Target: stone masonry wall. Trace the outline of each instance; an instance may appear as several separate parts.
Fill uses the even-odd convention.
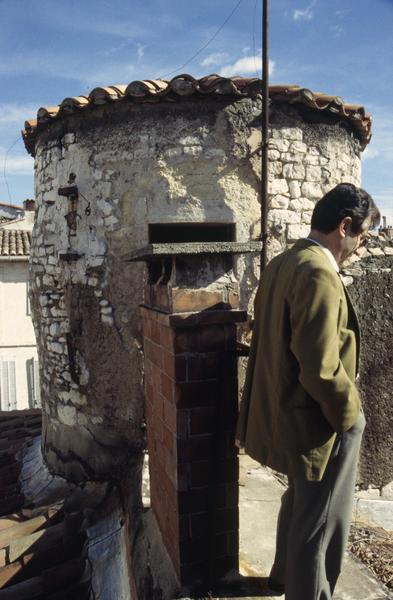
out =
[[[393,263],[393,241],[384,232],[373,234],[367,248],[360,249],[359,253],[351,258],[343,270],[347,280],[349,292],[355,304],[360,322],[362,337],[360,369],[360,387],[367,424],[363,438],[358,481],[362,488],[371,488],[385,499],[393,499],[393,467],[392,463],[393,445],[392,425],[393,421],[392,393],[393,387],[393,359],[392,355],[393,341],[393,309],[392,305],[393,289],[392,269]]]
[[[170,103],[123,103],[102,105],[76,112],[48,124],[39,134],[36,142],[35,177],[37,207],[30,262],[32,312],[40,360],[43,413],[43,451],[49,470],[73,481],[100,480],[122,480],[124,496],[130,518],[130,549],[140,598],[162,598],[163,582],[156,579],[162,565],[162,544],[156,524],[147,525],[140,501],[141,468],[145,436],[143,406],[143,367],[141,321],[138,309],[146,273],[142,265],[123,261],[124,255],[148,243],[148,223],[189,222],[236,223],[236,241],[256,239],[260,236],[261,124],[261,99],[213,99],[206,98]],[[340,121],[325,123],[310,122],[293,107],[276,105],[272,110],[269,213],[270,257],[300,235],[307,234],[312,207],[319,196],[341,180],[359,183],[359,143]],[[234,272],[240,286],[240,305],[251,313],[259,275],[259,256],[236,257]],[[58,188],[76,184],[79,194],[76,202],[58,194]],[[168,567],[160,579],[168,579]]]
[[[144,444],[140,321],[136,310],[142,298],[144,267],[123,261],[124,254],[148,243],[148,223],[173,222],[236,222],[236,241],[247,241],[260,235],[260,132],[261,100],[245,98],[237,101],[204,99],[174,103],[105,105],[90,109],[86,114],[76,113],[50,124],[41,132],[36,145],[36,191],[37,209],[31,256],[32,303],[40,359],[44,416],[44,451],[49,467],[58,473],[75,480],[112,478],[121,473],[131,455],[140,456]],[[272,112],[269,225],[272,234],[269,251],[272,256],[297,236],[307,234],[312,207],[321,194],[340,181],[359,182],[358,141],[339,123],[308,123],[295,107],[275,106]],[[234,263],[241,292],[241,306],[251,312],[254,292],[259,278],[259,257],[240,256]],[[68,198],[58,195],[58,187],[77,184],[79,196],[75,206]]]
[[[286,244],[308,235],[314,205],[323,195],[338,183],[347,182],[360,185],[361,166],[358,141],[339,123],[333,124],[308,122],[304,114],[300,115],[295,108],[282,105],[274,108],[271,117],[271,136],[269,144],[269,211],[268,215],[269,229],[272,236],[270,240],[270,258],[285,249]]]

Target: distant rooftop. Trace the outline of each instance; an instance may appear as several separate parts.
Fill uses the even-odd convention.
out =
[[[198,79],[184,73],[170,80],[139,80],[126,84],[111,85],[107,87],[96,87],[87,96],[68,97],[62,100],[59,105],[43,107],[38,110],[36,119],[27,120],[22,133],[26,148],[34,156],[36,135],[53,121],[65,118],[71,114],[79,112],[83,114],[88,110],[93,110],[98,105],[121,102],[145,103],[181,101],[191,97],[200,98],[253,97],[262,92],[262,80],[257,78],[234,77],[226,78],[214,74]],[[371,117],[361,105],[345,103],[341,97],[313,91],[296,85],[272,85],[268,90],[273,103],[280,102],[301,105],[312,110],[338,117],[347,122],[359,139],[363,150],[371,139]]]

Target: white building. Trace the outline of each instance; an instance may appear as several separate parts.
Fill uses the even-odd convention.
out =
[[[39,388],[37,355],[35,335],[30,314],[30,306],[28,294],[28,264],[30,252],[31,232],[35,212],[30,209],[21,214],[21,218],[2,223],[0,227],[0,410],[9,410],[31,408],[39,405]]]

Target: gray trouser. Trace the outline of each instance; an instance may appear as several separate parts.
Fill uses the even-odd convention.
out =
[[[313,482],[296,479],[292,480],[282,499],[277,528],[276,553],[270,576],[278,582],[285,584],[285,600],[331,600],[340,571],[348,539],[356,478],[356,470],[362,434],[365,426],[364,414],[361,412],[357,421],[351,429],[337,437],[325,474],[321,482]]]

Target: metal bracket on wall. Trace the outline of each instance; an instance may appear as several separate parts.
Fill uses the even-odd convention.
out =
[[[69,231],[70,236],[76,236],[78,212],[77,214],[78,199],[78,187],[74,185],[67,186],[58,188],[58,195],[68,198],[68,212],[65,217]]]
[[[75,252],[65,252],[63,253],[59,253],[59,260],[62,260],[67,262],[71,262],[76,261],[83,257],[85,255]]]
[[[78,197],[78,187],[74,185],[70,186],[67,186],[58,188],[58,195],[70,198],[77,199]]]

